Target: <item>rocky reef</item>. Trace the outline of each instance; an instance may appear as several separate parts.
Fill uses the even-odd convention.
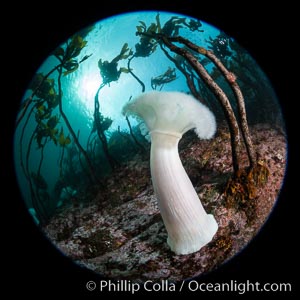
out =
[[[250,128],[253,141],[257,150],[258,157],[262,158],[269,171],[268,182],[262,187],[258,187],[252,199],[246,199],[247,205],[236,203],[232,206],[223,192],[231,175],[231,157],[230,138],[227,128],[220,126],[214,139],[207,141],[200,141],[191,133],[186,134],[179,144],[179,153],[184,166],[206,211],[214,215],[219,226],[218,232],[210,243],[197,252],[189,255],[175,255],[166,244],[167,234],[158,208],[151,182],[148,158],[139,155],[125,164],[105,181],[105,190],[99,190],[96,196],[89,202],[80,200],[83,195],[78,193],[74,202],[59,208],[49,224],[42,229],[59,250],[79,264],[109,278],[116,279],[129,279],[135,281],[158,280],[167,279],[174,282],[196,276],[213,270],[243,249],[259,231],[271,212],[277,199],[284,178],[286,161],[286,139],[282,130],[273,128],[265,124],[258,124]],[[242,157],[242,164],[247,165],[247,156],[245,151]]]

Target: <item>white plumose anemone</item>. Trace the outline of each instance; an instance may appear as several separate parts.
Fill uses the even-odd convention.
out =
[[[151,175],[155,193],[158,200],[158,204],[168,235],[167,243],[176,254],[189,254],[197,251],[211,241],[218,229],[217,223],[213,215],[206,213],[192,184],[181,162],[178,151],[178,143],[184,133],[193,128],[200,139],[209,139],[215,134],[216,128],[216,124],[214,116],[208,108],[192,97],[186,94],[178,92],[159,92],[153,91],[142,95],[125,105],[123,109],[123,114],[131,114],[143,119],[151,135],[151,155],[150,159]]]

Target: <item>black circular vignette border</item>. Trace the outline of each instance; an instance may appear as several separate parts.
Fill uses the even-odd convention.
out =
[[[2,197],[4,204],[4,226],[6,238],[4,243],[6,252],[4,259],[8,261],[7,289],[12,293],[22,289],[23,295],[36,294],[41,296],[50,294],[65,295],[86,295],[85,283],[90,280],[99,281],[99,277],[91,272],[80,268],[59,253],[35,226],[27,213],[19,192],[15,177],[12,156],[12,142],[16,113],[23,94],[36,70],[53,49],[75,32],[103,18],[122,13],[141,10],[162,10],[180,13],[198,18],[221,29],[234,38],[253,56],[269,78],[281,103],[286,122],[289,141],[289,160],[286,179],[278,202],[270,218],[261,231],[243,251],[228,263],[224,265],[214,272],[209,273],[203,280],[212,281],[240,280],[293,282],[295,278],[291,271],[296,261],[295,247],[296,231],[296,210],[297,194],[293,194],[294,182],[293,173],[299,160],[293,160],[299,152],[298,143],[294,137],[295,123],[291,105],[295,105],[295,89],[292,83],[293,57],[287,53],[287,46],[293,42],[287,34],[293,21],[285,23],[285,16],[293,8],[272,7],[271,12],[249,2],[248,6],[244,4],[234,10],[234,5],[219,7],[217,3],[208,8],[200,3],[195,10],[195,1],[188,0],[162,4],[154,3],[148,4],[113,1],[96,5],[81,3],[62,8],[54,2],[38,6],[26,3],[16,11],[16,7],[7,8],[11,19],[4,29],[6,56],[2,56],[3,62],[7,64],[7,86],[3,87],[6,113],[2,110],[1,138],[4,145],[1,150],[3,162],[1,170],[1,177],[6,197]]]

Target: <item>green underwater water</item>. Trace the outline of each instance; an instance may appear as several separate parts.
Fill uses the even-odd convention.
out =
[[[153,90],[191,92],[184,74],[177,68],[172,59],[178,61],[190,75],[198,77],[182,59],[170,51],[166,50],[171,60],[154,40],[149,40],[146,46],[137,32],[145,32],[152,26],[168,29],[171,35],[179,35],[202,47],[212,50],[237,75],[245,95],[249,123],[258,123],[266,120],[271,123],[281,117],[280,108],[272,87],[263,72],[250,55],[231,38],[222,33],[217,28],[189,17],[167,12],[136,12],[112,17],[101,21],[76,33],[48,56],[33,76],[33,81],[24,94],[20,107],[15,135],[15,165],[18,181],[27,207],[35,217],[36,223],[46,223],[53,215],[57,207],[61,207],[65,201],[78,193],[95,187],[95,181],[89,173],[89,165],[83,153],[88,157],[95,171],[97,178],[103,178],[111,173],[114,162],[121,163],[133,158],[139,151],[138,143],[145,148],[149,147],[147,131],[139,121],[133,118],[126,119],[122,113],[122,108],[128,101],[141,93]],[[201,80],[195,79],[195,85],[203,97],[209,98],[210,107],[219,122],[225,120],[222,112],[212,94]],[[224,89],[232,97],[232,92],[214,68],[212,63],[199,54],[195,54],[211,75]],[[104,69],[105,62],[116,68],[109,78]],[[63,68],[58,67],[68,55],[69,57]],[[99,101],[95,112],[95,96]],[[98,121],[101,133],[95,125]],[[102,146],[104,138],[106,146]],[[83,152],[77,146],[81,145]]]

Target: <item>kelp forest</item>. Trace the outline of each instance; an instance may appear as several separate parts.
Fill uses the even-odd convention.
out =
[[[192,18],[161,13],[151,13],[152,22],[141,19],[129,22],[133,32],[132,36],[122,36],[119,48],[112,47],[109,52],[113,59],[97,55],[89,43],[96,29],[91,26],[75,34],[50,54],[51,69],[44,71],[39,70],[33,77],[22,101],[16,124],[15,145],[15,160],[26,191],[25,202],[35,221],[62,251],[91,269],[115,278],[167,278],[176,280],[199,274],[212,269],[239,251],[254,235],[264,222],[276,199],[284,175],[286,146],[284,126],[279,105],[267,78],[251,56],[231,37],[220,31],[214,36],[208,35],[202,22]],[[177,85],[180,91],[191,95],[213,112],[217,121],[217,134],[210,140],[200,142],[192,131],[186,132],[179,145],[179,153],[185,169],[207,211],[214,213],[220,226],[217,236],[200,254],[191,254],[188,261],[182,258],[175,259],[172,264],[166,267],[172,258],[164,243],[166,233],[161,221],[152,187],[149,166],[151,140],[148,130],[144,123],[134,117],[122,114],[122,106],[141,94],[153,90],[162,91],[175,90]],[[87,132],[77,126],[65,81],[73,79],[93,58],[98,74],[96,78],[98,82],[91,97],[91,112],[85,122],[90,125]],[[108,92],[117,89],[122,81],[135,88],[135,92],[129,95],[124,91],[123,105],[118,106],[120,122],[104,108],[109,104]],[[164,60],[163,68],[143,70],[139,67],[152,60],[159,65],[157,57]],[[138,250],[137,236],[144,246]],[[95,44],[101,49],[101,39]],[[51,171],[45,166],[51,164]],[[163,265],[167,271],[162,273]]]

